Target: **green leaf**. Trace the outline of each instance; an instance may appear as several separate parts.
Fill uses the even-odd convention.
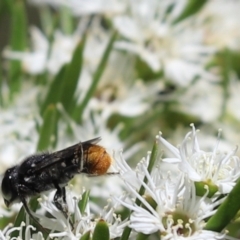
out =
[[[240,181],[238,181],[232,190],[221,205],[218,207],[217,211],[208,221],[205,227],[206,230],[216,231],[217,232],[221,232],[231,221],[235,216],[239,210],[240,208]]]
[[[156,160],[158,156],[158,142],[159,141],[155,140],[152,150],[148,167],[148,171],[150,174],[152,170]],[[122,235],[120,239],[123,240],[128,240],[131,232],[131,228],[127,227],[124,230]],[[145,191],[145,190],[144,186],[141,186],[139,192],[138,192],[140,196],[144,195]],[[141,201],[137,198],[135,202],[138,207],[141,203]],[[144,183],[146,183],[148,182],[146,177],[144,177]]]
[[[146,194],[145,193],[144,198],[150,205],[153,209],[156,209],[158,205],[157,204],[157,203],[150,195]],[[142,209],[143,208],[146,210],[148,210],[145,205],[142,205]]]
[[[90,231],[89,231],[85,233],[80,239],[81,240],[90,240]]]
[[[0,65],[0,106],[3,106],[4,104],[4,100],[3,95],[4,97],[3,93],[4,93],[3,89],[4,79],[3,81],[3,76],[2,65]]]
[[[61,28],[65,34],[73,34],[74,27],[73,22],[73,15],[71,11],[68,7],[64,6],[60,7],[60,18]]]
[[[59,72],[58,73],[55,77],[50,86],[44,102],[42,103],[41,110],[41,114],[42,116],[47,107],[48,106],[52,104],[56,104],[59,102],[60,102],[62,87],[64,79],[64,74],[66,70],[67,66],[68,65],[63,65]]]
[[[24,223],[25,221],[25,219],[26,215],[24,206],[22,206],[16,218],[14,223],[14,227],[19,227],[23,221]],[[13,233],[12,231],[11,238],[16,237],[16,239],[19,235],[19,232],[18,231],[14,231]]]
[[[188,2],[185,8],[178,18],[176,20],[175,18],[174,24],[181,21],[194,14],[198,12],[207,2],[207,0],[188,0]]]
[[[59,17],[57,13],[56,12],[53,14],[52,10],[47,6],[42,5],[40,10],[42,10],[38,12],[40,13],[40,18],[41,26],[51,45],[53,38],[54,33],[57,28],[59,20]]]
[[[74,93],[76,89],[81,72],[83,61],[83,53],[86,40],[86,34],[85,34],[82,39],[77,46],[73,54],[71,62],[69,63],[64,75],[61,94],[61,101],[66,111],[70,113],[72,108],[74,104]]]
[[[27,15],[25,10],[24,1],[15,1],[15,4],[12,5],[11,18],[10,42],[10,46],[11,50],[16,51],[23,51],[27,45],[27,21],[26,17]],[[12,60],[10,61],[9,72],[9,81],[11,95],[12,95],[20,89],[21,83],[21,78],[22,74],[21,65],[20,61],[16,60]]]
[[[50,148],[51,147],[55,146],[57,139],[57,130],[58,114],[57,110],[54,104],[50,105],[49,105],[44,114],[43,120],[43,124],[40,129],[38,145],[37,144],[37,149],[38,151],[42,151]]]
[[[12,217],[10,218],[5,216],[1,216],[0,221],[0,229],[4,229],[11,221],[12,223]]]
[[[90,191],[88,190],[89,191],[85,191],[82,195],[82,199],[79,201],[78,206],[82,215],[83,213],[84,215],[85,209],[89,200]]]
[[[233,239],[239,239],[239,234],[240,224],[239,219],[238,219],[234,221],[229,224],[226,229],[226,232],[228,232],[228,236],[233,237]]]
[[[39,206],[39,202],[38,201],[39,196],[34,196],[36,197],[31,197],[30,202],[29,200],[29,205],[30,209],[34,212],[36,212],[36,210],[37,210]]]
[[[110,235],[108,226],[106,222],[102,219],[100,220],[99,220],[95,227],[93,234],[92,240],[108,240],[110,239]]]
[[[150,235],[149,234],[147,235],[148,234],[138,233],[136,239],[137,240],[147,240]]]
[[[13,4],[12,1],[7,0],[3,0],[1,1],[0,2],[0,18],[3,16],[1,15],[5,15],[10,13],[11,9]],[[1,22],[1,19],[0,20]]]
[[[236,72],[238,79],[240,79],[240,70],[239,66],[240,58],[240,52],[238,51],[231,51],[232,61],[232,67],[235,72]]]
[[[223,93],[222,96],[222,101],[221,107],[218,108],[221,109],[221,114],[219,118],[221,120],[226,117],[227,114],[228,116],[228,102],[230,95],[230,84],[232,77],[233,65],[233,57],[230,50],[228,48],[224,48],[226,49],[223,49],[215,55],[214,63],[213,67],[217,67],[220,71],[220,74],[219,74],[221,78],[220,84],[222,88]]]
[[[43,233],[44,237],[48,237],[46,236],[49,235],[49,230],[45,229],[41,226],[39,222],[38,223],[35,221],[29,216],[30,220],[30,224],[36,228],[37,229],[33,232],[41,231]],[[39,203],[38,200],[39,196],[34,196],[33,198],[32,196],[28,204],[30,211],[35,212],[36,212],[39,207]]]
[[[113,47],[114,42],[117,37],[117,32],[114,32],[111,37],[108,43],[101,60],[93,76],[92,83],[90,87],[84,97],[82,102],[81,103],[76,109],[74,113],[74,119],[81,122],[83,112],[89,101],[93,95],[96,89],[102,75],[106,66],[106,65],[112,49]]]

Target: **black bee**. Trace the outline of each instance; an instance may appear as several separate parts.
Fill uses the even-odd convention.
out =
[[[1,188],[6,206],[9,207],[12,203],[21,201],[30,217],[39,224],[38,222],[32,214],[27,204],[26,198],[37,195],[45,191],[56,189],[56,192],[53,201],[57,208],[67,217],[65,185],[77,174],[84,173],[93,176],[105,175],[111,164],[111,158],[104,148],[95,144],[100,141],[100,138],[96,138],[85,142],[79,143],[59,151],[51,153],[46,153],[29,156],[18,165],[8,169],[5,173],[2,182]]]

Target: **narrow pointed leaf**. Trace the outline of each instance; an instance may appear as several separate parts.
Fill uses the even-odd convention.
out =
[[[11,10],[13,3],[13,1],[6,0],[2,0],[1,2],[0,0],[0,18],[3,17],[1,16],[6,14],[7,13],[8,15]]]
[[[0,64],[0,106],[3,106],[4,105],[4,101],[3,94],[4,93],[3,90],[3,83],[4,85],[3,78],[3,74],[2,67]]]
[[[85,233],[80,239],[81,240],[90,240],[90,231],[89,231]]]
[[[24,1],[19,0],[15,2],[12,6],[11,16],[10,45],[11,50],[16,51],[23,51],[25,48],[27,44],[27,24],[26,15],[27,15],[25,10]],[[17,60],[12,60],[10,61],[9,74],[9,79],[10,83],[11,94],[19,90],[20,86],[22,73],[21,66],[21,62]]]
[[[40,129],[38,145],[37,144],[37,149],[38,151],[42,151],[50,148],[51,147],[55,146],[57,138],[57,129],[58,113],[55,105],[51,104],[53,105],[49,105],[44,114],[43,120],[43,124]]]
[[[138,233],[136,237],[136,240],[147,240],[150,235],[149,234],[147,235],[142,233]]]
[[[19,227],[23,221],[24,223],[25,221],[25,219],[26,215],[24,207],[22,206],[20,210],[21,211],[19,211],[14,223],[14,227]],[[14,231],[13,233],[12,231],[11,238],[16,237],[16,239],[19,235],[19,232],[18,231]]]
[[[208,221],[205,227],[206,230],[216,231],[217,232],[221,232],[233,219],[239,210],[240,208],[240,181],[238,181],[235,186],[226,198],[222,204],[218,207],[217,211]]]
[[[82,39],[77,46],[73,54],[71,62],[69,63],[64,75],[64,77],[61,94],[61,101],[63,105],[67,112],[71,112],[71,108],[74,104],[73,105],[74,99],[74,93],[76,89],[81,72],[83,61],[83,53],[86,40],[86,35],[84,35]]]
[[[188,2],[185,8],[178,18],[173,22],[175,23],[179,22],[196,13],[207,3],[207,0],[195,1],[197,0],[188,0]]]
[[[99,240],[101,239],[108,240],[110,239],[110,235],[109,230],[107,223],[103,220],[99,220],[99,221],[96,225],[94,230],[92,240]]]
[[[81,214],[84,214],[84,212],[86,208],[87,204],[89,200],[89,197],[90,191],[85,191],[82,196],[82,198],[79,202],[78,204]]]
[[[93,76],[92,84],[91,85],[83,99],[79,106],[76,109],[74,113],[74,119],[78,121],[80,120],[81,121],[82,114],[89,101],[93,95],[96,89],[101,77],[103,73],[110,55],[111,51],[113,47],[114,42],[117,37],[117,33],[115,32],[114,32],[110,39],[108,44],[105,50],[101,60]]]
[[[60,9],[60,18],[61,28],[65,34],[72,34],[74,29],[73,22],[73,16],[71,11],[68,7],[62,6]]]
[[[49,48],[48,57],[50,53],[52,48],[51,47],[54,39],[54,35],[56,31],[59,27],[59,15],[57,11],[53,14],[52,9],[51,9],[46,5],[42,5],[41,7],[41,11],[39,11],[40,17],[41,26],[48,40],[49,46]]]
[[[64,79],[64,74],[66,70],[67,66],[68,65],[64,65],[60,70],[58,74],[56,75],[49,88],[49,90],[43,103],[42,102],[41,110],[41,114],[42,116],[47,107],[48,106],[52,104],[56,104],[59,102],[60,102],[62,87]]]

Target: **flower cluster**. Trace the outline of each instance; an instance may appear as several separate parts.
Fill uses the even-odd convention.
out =
[[[150,174],[149,167],[152,155],[150,154],[139,163],[135,171],[130,168],[124,159],[121,154],[117,163],[121,177],[125,181],[125,186],[129,195],[124,198],[113,197],[132,211],[130,218],[130,227],[139,233],[150,234],[158,232],[162,239],[225,239],[226,232],[220,233],[203,229],[205,228],[208,218],[214,215],[218,206],[222,203],[224,199],[221,194],[229,193],[232,189],[239,177],[240,159],[235,155],[236,149],[228,153],[222,152],[219,146],[219,137],[216,145],[211,152],[202,151],[198,143],[197,134],[194,125],[192,124],[192,131],[187,134],[180,146],[176,148],[164,139],[161,134],[156,136],[156,143],[160,148],[165,147],[169,155],[173,154],[173,157],[165,157],[155,156],[155,165]],[[138,192],[141,186],[145,189],[145,194]]]
[[[114,204],[109,200],[108,205],[101,210],[98,209],[98,216],[95,210],[91,210],[90,205],[91,201],[85,197],[88,196],[86,191],[78,197],[73,195],[72,190],[67,194],[68,212],[69,217],[67,219],[60,210],[56,208],[56,207],[52,200],[52,193],[50,196],[42,195],[42,198],[38,199],[40,207],[36,213],[32,213],[39,219],[39,222],[44,229],[39,229],[36,233],[36,228],[29,224],[29,217],[26,218],[27,225],[23,222],[17,227],[9,225],[2,231],[0,231],[0,235],[1,239],[15,239],[11,237],[13,232],[19,232],[18,236],[21,239],[38,239],[44,239],[44,233],[48,231],[50,239],[57,239],[74,240],[81,239],[84,235],[89,234],[91,238],[99,221],[105,223],[108,229],[111,239],[121,236],[123,230],[128,224],[127,220],[122,221],[120,216],[118,216],[115,212],[118,206],[117,202]],[[82,202],[86,200],[86,205]]]

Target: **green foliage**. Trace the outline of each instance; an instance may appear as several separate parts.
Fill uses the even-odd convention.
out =
[[[82,196],[82,199],[79,201],[78,206],[80,210],[81,214],[84,214],[85,210],[86,207],[88,202],[89,202],[89,199],[90,191],[85,191]]]
[[[56,145],[57,140],[57,136],[58,116],[58,112],[55,105],[51,104],[53,105],[49,105],[46,110],[43,117],[43,123],[40,130],[39,134],[39,138],[37,146],[37,150],[40,151],[46,150],[50,148],[50,146],[53,147]]]
[[[83,61],[83,52],[85,44],[86,39],[86,35],[84,35],[82,39],[77,46],[73,54],[71,62],[68,65],[65,72],[64,73],[63,82],[61,86],[61,101],[63,105],[67,112],[72,112],[76,104],[74,101],[74,93],[76,89],[81,72]]]
[[[55,105],[59,102],[61,102],[62,90],[63,90],[62,86],[64,85],[64,75],[66,71],[67,65],[63,65],[59,72],[58,73],[50,84],[49,89],[48,87],[48,92],[42,104],[41,105],[41,115],[43,115],[43,114],[49,105],[53,104]]]
[[[221,232],[232,220],[240,209],[239,192],[240,194],[240,181],[238,181],[232,190],[228,195],[224,201],[218,208],[216,212],[207,222],[207,223],[204,229],[218,232]]]
[[[110,240],[110,236],[109,229],[107,224],[104,220],[100,219],[102,220],[99,220],[95,227],[93,234],[92,240],[101,240],[99,239],[106,240]]]
[[[90,231],[86,232],[80,239],[81,240],[90,240],[91,239],[90,236]]]
[[[16,3],[11,6],[11,29],[10,44],[10,48],[13,50],[18,51],[22,51],[26,48],[27,44],[27,22],[25,8],[24,1],[19,0],[19,1],[14,2]],[[9,77],[8,75],[10,90],[12,95],[20,89],[22,76],[21,63],[17,60],[12,60],[10,61],[9,72]]]
[[[188,2],[184,10],[177,19],[176,18],[174,22],[175,24],[195,14],[204,7],[204,6],[207,2],[207,0],[195,1],[197,0],[188,0]]]

